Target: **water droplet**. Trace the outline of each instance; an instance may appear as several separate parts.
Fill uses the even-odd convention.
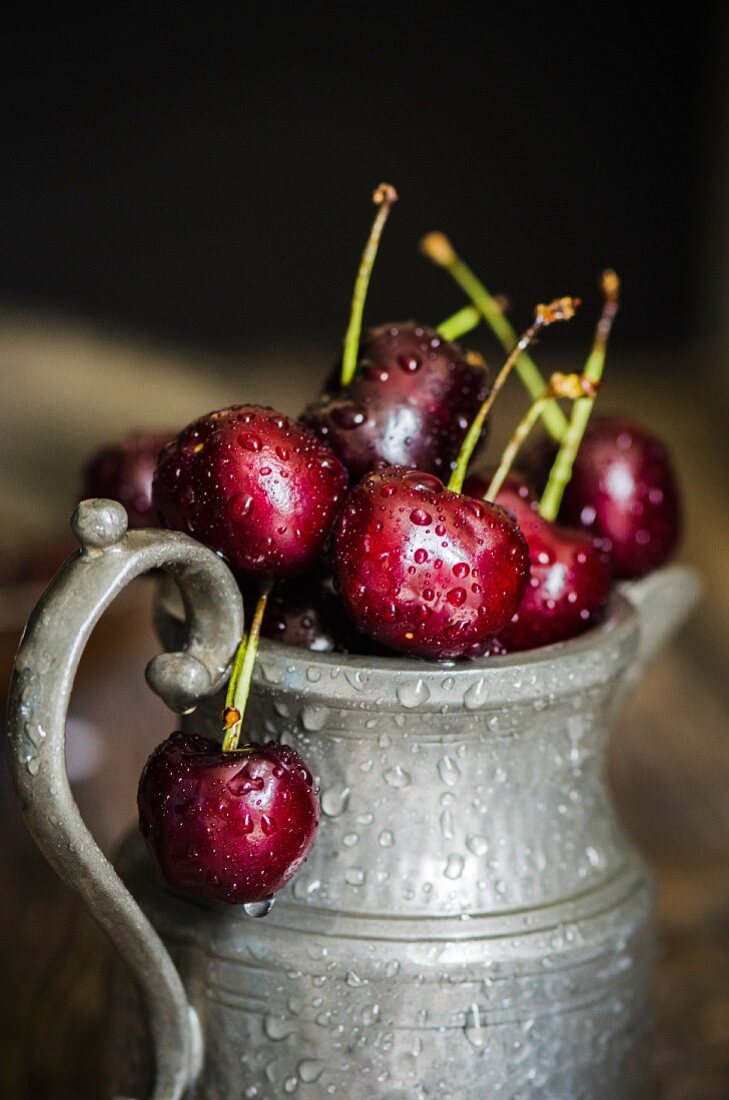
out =
[[[309,732],[317,732],[323,729],[328,720],[329,712],[327,707],[319,705],[306,705],[302,710],[300,719],[302,727]]]
[[[424,509],[416,508],[410,512],[410,519],[412,523],[418,526],[428,526],[432,521],[432,515]]]
[[[386,771],[383,777],[388,785],[394,788],[399,789],[403,788],[409,785],[411,781],[410,775],[401,766],[398,765]]]
[[[345,834],[342,838],[342,844],[346,847],[351,847],[358,843],[359,837],[356,832],[350,832]]]
[[[268,915],[274,906],[275,898],[271,896],[260,901],[250,902],[243,905],[244,910],[249,917],[260,919]]]
[[[355,886],[359,886],[363,885],[366,879],[366,873],[362,868],[352,867],[345,870],[344,878],[348,885]]]
[[[321,677],[321,671],[317,668],[313,666],[309,666],[306,671],[306,676],[307,680],[311,683],[316,683],[320,681]]]
[[[25,761],[26,769],[30,775],[34,777],[38,775],[40,768],[40,758],[37,754],[26,757]]]
[[[486,684],[485,680],[481,679],[471,684],[465,692],[463,698],[465,709],[476,709],[482,706],[486,702],[487,696]]]
[[[413,708],[426,702],[430,696],[430,690],[422,679],[418,679],[417,681],[407,682],[399,686],[396,693],[399,702],[404,706],[408,708]]]
[[[299,1080],[297,1076],[288,1076],[283,1083],[283,1089],[285,1094],[293,1094],[296,1090],[298,1088]]]
[[[357,987],[368,984],[366,979],[361,978],[352,970],[347,972],[345,979],[346,984],[351,987]]]
[[[304,1059],[298,1063],[297,1072],[302,1082],[306,1084],[316,1082],[320,1077],[324,1071],[324,1064],[312,1059]]]
[[[394,846],[394,834],[389,830],[383,830],[379,835],[378,840],[379,846],[386,848]]]
[[[462,606],[465,602],[467,598],[467,593],[465,589],[461,587],[453,588],[447,593],[447,597],[448,602],[455,606]]]
[[[370,1026],[374,1024],[378,1021],[380,1014],[380,1009],[379,1004],[375,1003],[370,1005],[365,1006],[362,1011],[362,1021],[366,1026]]]
[[[459,767],[455,760],[450,756],[444,756],[439,761],[437,767],[439,776],[442,782],[450,786],[454,786],[461,777],[461,772]]]
[[[443,836],[447,839],[453,839],[454,835],[454,823],[453,816],[450,810],[446,809],[440,814],[440,825]]]
[[[263,1025],[266,1036],[271,1040],[276,1042],[284,1040],[297,1031],[296,1022],[286,1017],[268,1013],[264,1018]]]
[[[241,519],[247,517],[251,513],[254,504],[253,497],[249,495],[247,496],[241,493],[236,493],[230,498],[229,507],[231,516],[235,519]]]
[[[322,812],[329,817],[337,817],[345,810],[351,793],[349,787],[333,787],[321,793],[320,801]]]
[[[477,1048],[483,1047],[485,1042],[485,1028],[481,1021],[481,1015],[478,1005],[474,1003],[470,1007],[468,1011],[466,1023],[464,1030],[464,1035],[471,1045]]]
[[[486,838],[478,834],[472,834],[467,836],[466,840],[466,844],[469,850],[476,856],[482,856],[488,851],[488,842]]]
[[[445,877],[452,880],[458,879],[462,874],[464,867],[464,860],[463,856],[457,853],[451,853],[448,857],[444,873]]]

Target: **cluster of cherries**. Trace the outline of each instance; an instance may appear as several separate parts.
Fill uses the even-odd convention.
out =
[[[313,650],[406,655],[434,660],[482,657],[530,649],[570,639],[601,619],[614,578],[635,577],[665,562],[679,534],[677,489],[664,446],[644,428],[623,418],[588,421],[601,380],[607,343],[618,302],[618,279],[611,271],[603,275],[604,306],[584,372],[543,379],[525,351],[545,326],[571,318],[578,303],[567,297],[537,308],[534,323],[517,339],[498,300],[493,298],[439,233],[423,240],[425,254],[452,273],[474,302],[435,329],[414,323],[385,325],[361,334],[363,306],[380,236],[396,194],[387,184],[375,191],[376,215],[360,266],[342,360],[322,395],[296,420],[260,406],[240,405],[206,414],[168,441],[168,434],[134,436],[96,456],[87,470],[85,495],[116,497],[126,505],[132,526],[158,524],[189,533],[223,556],[237,575],[252,622],[236,656],[226,704],[223,743],[176,732],[154,751],[141,776],[139,796],[140,824],[158,866],[171,885],[192,896],[260,906],[295,873],[310,848],[318,820],[318,801],[311,773],[293,750],[275,744],[238,746],[259,635]],[[495,470],[468,474],[468,464],[485,437],[489,412],[512,369],[519,373],[534,399]],[[493,382],[481,357],[454,342],[484,317],[510,353]],[[520,462],[521,476],[511,468],[523,441],[541,419],[548,439]]]

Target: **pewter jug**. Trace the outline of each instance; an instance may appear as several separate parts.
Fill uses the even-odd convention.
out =
[[[264,920],[254,920],[241,909],[177,897],[158,879],[139,837],[127,840],[114,871],[79,818],[64,770],[64,722],[75,670],[93,625],[117,593],[135,576],[155,567],[170,574],[182,599],[161,601],[157,625],[168,649],[148,666],[148,682],[183,719],[184,727],[216,734],[226,673],[244,626],[237,584],[220,558],[183,534],[126,530],[126,514],[115,502],[93,501],[79,505],[73,523],[81,545],[40,600],[21,643],[11,689],[8,726],[15,785],[31,830],[49,861],[112,936],[121,958],[110,991],[109,1095],[199,1100],[345,1097],[349,1100],[539,1098],[590,1100],[642,1099],[648,1092],[651,970],[654,952],[651,879],[618,826],[602,779],[606,731],[628,687],[697,600],[698,582],[690,571],[674,566],[616,590],[604,624],[566,643],[514,656],[441,664],[392,658],[344,657],[262,643],[245,730],[251,740],[284,739],[305,757],[320,785],[322,820],[312,854]]]

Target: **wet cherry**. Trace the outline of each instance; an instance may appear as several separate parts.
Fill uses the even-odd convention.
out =
[[[159,527],[159,521],[152,499],[152,481],[158,457],[162,449],[174,436],[174,430],[153,432],[134,433],[104,446],[91,457],[84,470],[81,499],[94,497],[114,499],[122,503],[128,514],[130,528]]]
[[[173,888],[191,897],[237,904],[252,904],[269,898],[292,878],[307,856],[313,842],[319,818],[319,805],[313,777],[298,754],[292,748],[272,742],[224,753],[217,742],[201,736],[176,732],[159,745],[148,759],[140,779],[138,797],[140,827],[150,851],[163,877]]]
[[[379,326],[364,334],[355,375],[349,385],[333,389],[308,406],[301,418],[332,448],[356,481],[380,463],[410,466],[429,472],[449,474],[469,426],[488,393],[488,373],[482,360],[442,337],[435,329],[412,322]]]
[[[671,555],[680,535],[680,504],[678,487],[666,448],[654,434],[632,420],[622,417],[600,418],[595,417],[587,428],[575,461],[571,479],[565,491],[560,512],[561,521],[583,527],[607,540],[616,575],[623,578],[639,576],[663,564]]]
[[[235,406],[205,415],[186,427],[161,453],[154,481],[154,502],[166,525],[193,535],[225,557],[234,568],[247,573],[278,577],[296,574],[315,567],[341,503],[348,478],[345,469],[329,448],[301,424],[271,409],[252,405]]]
[[[498,640],[508,653],[562,642],[581,633],[601,619],[610,592],[612,569],[604,543],[583,531],[559,526],[542,518],[537,511],[537,503],[524,479],[509,474],[495,501],[514,516],[528,544],[531,576],[523,597],[510,622],[499,632]],[[481,499],[489,487],[490,476],[470,475],[463,490]]]
[[[319,652],[357,652],[363,640],[357,633],[334,589],[331,574],[320,572],[288,579],[275,586],[269,598],[263,619],[261,632],[262,636],[287,645]]]
[[[519,605],[529,574],[527,547],[518,527],[502,509],[449,491],[430,473],[393,467],[368,475],[348,496],[334,532],[333,555],[338,591],[357,628],[383,645],[400,653],[435,658],[483,655],[489,648],[489,639],[504,627]]]

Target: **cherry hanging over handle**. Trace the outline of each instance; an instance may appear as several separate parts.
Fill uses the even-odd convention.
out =
[[[127,532],[127,514],[119,502],[97,499],[80,503],[71,522],[82,548],[66,562],[36,605],[23,635],[10,685],[7,730],[12,778],[26,822],[38,846],[65,884],[79,895],[110,938],[138,981],[149,1017],[156,1057],[156,1076],[152,1100],[179,1100],[197,1074],[202,1056],[199,1025],[176,970],[162,942],[86,828],[70,790],[65,761],[65,727],[70,696],[79,662],[92,630],[111,602],[131,580],[155,568],[171,573],[181,592],[187,619],[187,639],[182,652],[162,654],[151,661],[146,671],[149,684],[177,713],[192,709],[200,698],[217,690],[224,682],[245,624],[239,587],[225,564],[215,553],[185,535],[172,531],[139,530]]]

